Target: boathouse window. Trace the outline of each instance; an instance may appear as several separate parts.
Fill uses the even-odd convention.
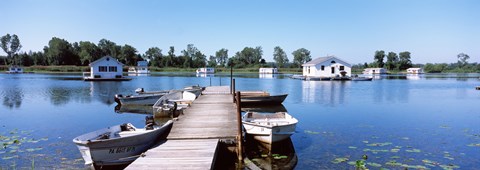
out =
[[[321,67],[322,72],[323,70],[324,72],[325,67],[323,64]]]
[[[107,66],[99,66],[99,72],[107,72]]]
[[[341,71],[345,70],[344,69],[344,66],[340,66],[339,69]]]
[[[109,68],[109,72],[117,72],[117,67],[115,66],[110,66]]]

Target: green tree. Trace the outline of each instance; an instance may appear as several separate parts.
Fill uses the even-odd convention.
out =
[[[184,66],[185,67],[196,68],[201,67],[205,67],[206,65],[206,56],[202,53],[192,44],[188,44],[187,47],[187,49],[183,50],[182,53],[185,59]]]
[[[137,60],[142,60],[137,57],[137,50],[133,47],[127,44],[125,44],[125,45],[121,47],[121,52],[120,59],[127,65],[133,66],[136,65]]]
[[[398,63],[399,67],[398,65],[399,70],[404,70],[409,68],[412,67],[412,64],[410,55],[411,53],[407,51],[403,52],[400,52],[399,55],[399,65]]]
[[[235,67],[240,68],[247,66],[251,66],[257,64],[259,64],[262,58],[263,52],[262,47],[259,46],[255,48],[250,47],[246,47],[241,51],[236,53],[234,57],[235,59],[230,60],[233,62],[231,64],[235,65]]]
[[[32,57],[34,66],[35,65],[47,65],[46,58],[45,60],[45,55],[41,52],[33,52]]]
[[[282,48],[278,46],[277,46],[275,47],[274,48],[273,59],[274,59],[278,67],[282,68],[289,62],[288,58],[286,54]]]
[[[215,53],[216,63],[220,64],[221,66],[225,66],[226,62],[227,64],[228,54],[228,50],[224,48],[221,49]]]
[[[168,55],[166,57],[165,61],[165,65],[166,67],[173,66],[178,66],[180,62],[177,61],[177,58],[175,54],[175,50],[174,46],[170,46],[169,48]]]
[[[92,62],[102,57],[101,51],[100,50],[97,46],[97,45],[91,42],[87,41],[80,41],[79,43],[80,51],[78,55],[79,55],[81,62],[82,65],[87,65]]]
[[[301,67],[301,65],[312,60],[310,53],[310,51],[304,48],[302,48],[295,50],[292,54],[294,57],[293,64],[297,67]]]
[[[387,56],[387,60],[386,65],[385,63],[387,69],[390,70],[394,70],[396,68],[398,60],[398,58],[397,54],[393,52],[389,52]]]
[[[7,53],[7,57],[4,59],[5,65],[7,64],[7,60],[12,58],[20,50],[22,46],[18,37],[15,33],[11,36],[10,34],[6,34],[6,35],[1,37],[0,40],[0,45],[4,52]],[[15,65],[15,63],[12,64]]]
[[[117,44],[113,42],[105,39],[101,39],[98,44],[99,49],[100,47],[101,52],[101,56],[107,56],[107,55],[111,56],[115,58],[119,58],[119,57],[121,53],[121,46],[115,45]]]
[[[162,50],[160,48],[156,47],[150,47],[145,53],[145,58],[146,58],[152,62],[152,65],[159,67],[163,67],[164,65]]]
[[[211,55],[210,54],[209,60],[207,65],[209,66],[207,67],[216,67],[217,65],[216,57]]]
[[[49,46],[45,46],[44,48],[44,52],[47,59],[48,64],[51,65],[79,65],[80,63],[80,59],[78,55],[73,52],[73,48],[71,44],[67,41],[66,40],[55,37],[53,37],[49,42]]]
[[[374,60],[376,64],[376,66],[382,68],[384,67],[384,63],[385,53],[382,49],[381,51],[376,51],[374,56]]]
[[[457,55],[458,63],[459,67],[466,67],[464,66],[468,65],[468,59],[470,58],[469,55],[468,55],[464,53],[461,53]]]

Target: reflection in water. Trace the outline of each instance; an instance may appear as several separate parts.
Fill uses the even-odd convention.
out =
[[[121,105],[119,104],[115,106],[115,112],[118,113],[126,113],[143,114],[152,114],[152,106],[138,105]]]
[[[283,106],[285,105],[282,104],[278,105],[259,105],[243,107],[243,105],[241,109],[244,112],[249,112],[247,111],[254,112],[273,113],[278,112],[287,112],[287,109]]]
[[[96,82],[92,81],[91,83],[90,81],[90,95],[93,96],[97,95],[101,102],[105,103],[109,105],[115,103],[114,99],[114,95],[119,91],[119,86],[120,86],[122,82],[110,81],[102,81]]]
[[[259,78],[264,79],[271,79],[276,78],[276,74],[259,74]]]
[[[11,109],[14,108],[20,108],[24,96],[22,91],[16,88],[12,88],[14,89],[7,90],[4,95],[3,104],[5,106]]]
[[[52,104],[58,106],[58,105],[62,105],[67,104],[70,100],[72,91],[68,89],[66,89],[62,87],[55,87],[50,89],[49,90],[50,100]]]
[[[196,73],[196,77],[215,77],[215,74],[210,74]]]
[[[345,100],[345,90],[346,86],[349,86],[351,82],[347,81],[302,81],[302,101],[306,103],[316,103],[325,104],[333,107],[339,104],[343,104]]]
[[[290,138],[271,144],[262,143],[254,140],[251,136],[247,135],[246,139],[246,150],[247,158],[251,160],[255,165],[261,169],[270,170],[283,169],[281,170],[288,169],[294,169],[298,161],[298,159],[295,151],[294,146]]]

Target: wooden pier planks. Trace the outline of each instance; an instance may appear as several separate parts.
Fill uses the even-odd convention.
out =
[[[235,139],[237,132],[237,125],[236,106],[233,102],[233,95],[229,94],[229,86],[221,86],[219,87],[207,87],[200,97],[193,102],[192,106],[184,111],[174,123],[166,142],[146,152],[144,157],[140,157],[125,169],[211,169],[214,164],[219,139]]]
[[[143,170],[148,169],[212,169],[212,165],[214,164],[215,154],[218,144],[218,139],[199,139],[195,140],[168,140],[164,143],[146,152],[144,157],[140,157],[127,167],[126,169],[134,170],[139,169]]]

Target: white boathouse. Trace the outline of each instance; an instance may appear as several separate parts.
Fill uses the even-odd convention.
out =
[[[408,74],[423,74],[424,72],[422,68],[408,68],[407,71]]]
[[[365,68],[363,72],[363,74],[371,75],[374,74],[387,74],[387,70],[384,68]]]
[[[303,67],[303,76],[306,77],[318,77],[322,78],[341,77],[350,77],[351,75],[351,64],[350,64],[339,58],[334,56],[329,56],[325,57],[320,57],[313,60],[302,65]]]
[[[89,64],[90,68],[90,72],[88,72],[84,73],[84,80],[92,81],[93,80],[132,80],[123,76],[123,69],[122,69],[124,64],[118,61],[117,59],[110,56],[105,56]]]
[[[148,61],[138,61],[136,67],[129,67],[128,73],[131,74],[148,74],[151,72],[148,69]]]
[[[262,74],[276,74],[278,73],[278,69],[276,68],[259,68],[259,73]]]

